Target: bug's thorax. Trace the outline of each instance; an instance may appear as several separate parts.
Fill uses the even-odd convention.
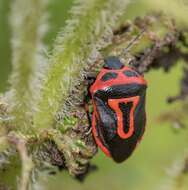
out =
[[[116,70],[118,69],[104,69],[106,68],[101,69],[101,70],[92,86],[90,88],[90,93],[92,94],[96,92],[98,90],[103,90],[106,88],[110,87],[114,85],[129,84],[135,83],[136,84],[142,84],[147,85],[147,83],[144,78],[135,71],[132,69],[126,66],[123,67],[123,68]],[[106,80],[104,80],[104,77],[111,74],[112,76],[110,79]],[[127,75],[131,75],[132,74],[133,76],[126,76],[126,74],[127,72]]]

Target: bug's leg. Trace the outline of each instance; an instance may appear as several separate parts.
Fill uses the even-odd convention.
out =
[[[87,90],[84,96],[83,105],[84,108],[87,115],[89,125],[89,129],[86,133],[86,135],[89,135],[90,134],[92,130],[91,125],[92,127],[92,114],[89,109],[89,104],[91,99],[91,95],[89,91],[90,86],[93,84],[96,79],[96,75],[88,75],[86,79],[87,85]]]
[[[85,78],[85,80],[87,87],[88,94],[86,94],[90,96],[89,89],[91,85],[95,82],[96,78],[96,74],[95,73],[92,73],[88,74]]]
[[[92,115],[89,110],[89,102],[91,98],[90,97],[89,93],[88,91],[84,98],[83,105],[84,109],[86,113],[89,125],[89,130],[87,130],[85,134],[88,135],[91,133],[92,127],[91,129],[92,123]]]
[[[90,125],[89,131],[88,129],[85,133],[86,136],[90,135],[92,131],[92,127]]]

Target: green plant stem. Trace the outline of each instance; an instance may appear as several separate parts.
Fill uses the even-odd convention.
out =
[[[69,95],[71,91],[78,82],[82,76],[84,68],[87,67],[87,62],[90,57],[94,54],[91,53],[98,48],[96,47],[102,47],[102,41],[104,44],[105,40],[102,38],[106,36],[111,34],[111,30],[115,25],[117,19],[125,9],[126,6],[129,1],[125,0],[124,1],[120,0],[115,1],[113,0],[91,0],[89,1],[80,1],[80,7],[78,6],[72,10],[73,14],[71,20],[63,32],[60,32],[57,38],[54,46],[54,50],[52,56],[50,60],[50,67],[46,77],[44,85],[42,91],[42,95],[38,104],[37,111],[34,116],[34,123],[35,127],[39,130],[52,127],[55,121],[55,115],[64,104]]]
[[[33,105],[33,101],[35,93],[36,88],[36,84],[33,84],[34,78],[36,74],[37,67],[39,63],[39,51],[41,46],[41,42],[44,32],[45,27],[43,23],[43,20],[45,16],[46,0],[14,0],[12,3],[11,16],[10,20],[12,32],[12,38],[13,68],[11,78],[10,76],[11,89],[13,93],[9,103],[13,105],[13,109],[12,113],[16,116],[15,125],[22,130],[24,130],[31,126],[30,123],[32,109]]]

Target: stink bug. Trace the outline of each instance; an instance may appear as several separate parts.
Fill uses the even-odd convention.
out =
[[[105,61],[104,66],[89,89],[92,100],[93,107],[92,122],[92,131],[96,142],[103,152],[108,156],[112,157],[115,161],[119,163],[125,160],[131,155],[137,144],[140,141],[145,129],[146,118],[145,107],[145,96],[146,92],[147,84],[143,77],[139,73],[132,69],[128,67],[123,65],[117,57],[108,57]]]

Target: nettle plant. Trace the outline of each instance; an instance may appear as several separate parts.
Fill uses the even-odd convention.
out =
[[[37,172],[49,169],[53,170],[55,165],[59,168],[67,169],[72,176],[82,180],[91,168],[90,159],[97,153],[97,147],[92,135],[86,112],[83,105],[84,98],[87,92],[88,88],[87,76],[91,74],[96,75],[102,67],[104,58],[110,56],[118,56],[125,65],[128,65],[142,74],[152,69],[163,68],[166,72],[182,58],[186,64],[188,60],[187,50],[188,45],[186,28],[178,27],[173,19],[160,13],[154,13],[141,18],[137,18],[133,21],[127,21],[125,16],[126,10],[129,0],[91,0],[87,1],[81,0],[77,0],[71,10],[71,15],[65,28],[59,32],[54,43],[52,52],[45,56],[43,40],[49,26],[47,26],[47,8],[48,2],[45,0],[32,0],[28,1],[20,0],[13,0],[11,10],[10,23],[12,30],[12,72],[10,76],[10,87],[8,91],[0,96],[0,169],[6,169],[7,165],[12,164],[12,157],[20,156],[22,169],[18,184],[18,189],[24,190],[28,189],[36,177]],[[188,110],[186,102],[186,96],[188,89],[188,71],[185,66],[180,95],[169,98],[169,103],[179,99],[184,99],[184,110]],[[163,119],[170,119],[182,126],[181,118],[185,118],[186,112],[181,110],[175,114],[169,112]]]

